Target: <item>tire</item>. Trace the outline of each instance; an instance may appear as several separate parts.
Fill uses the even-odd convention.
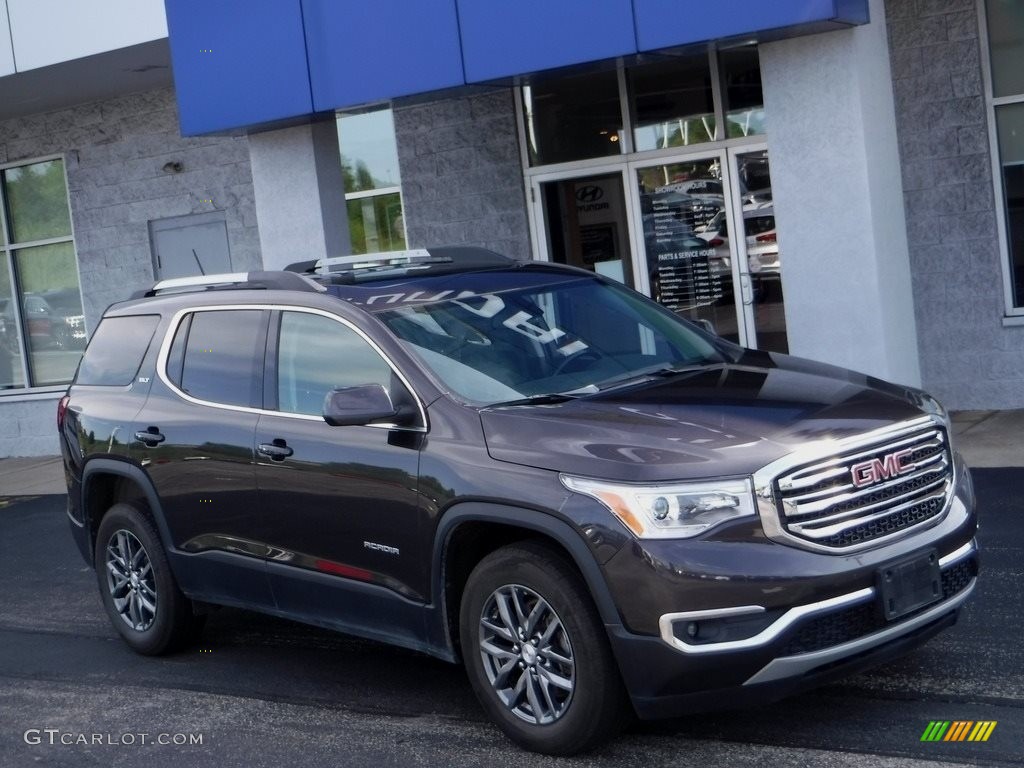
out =
[[[460,634],[463,659],[472,688],[487,713],[508,737],[527,750],[553,755],[569,755],[585,751],[614,736],[631,718],[625,692],[606,634],[589,593],[576,569],[552,548],[533,542],[504,547],[486,556],[469,575],[460,608]],[[519,635],[519,628],[531,630]]]
[[[132,649],[143,655],[160,655],[182,648],[197,639],[205,617],[194,615],[192,603],[180,590],[174,578],[158,535],[150,521],[133,506],[119,502],[109,509],[100,523],[94,551],[97,579],[103,604],[114,627]]]

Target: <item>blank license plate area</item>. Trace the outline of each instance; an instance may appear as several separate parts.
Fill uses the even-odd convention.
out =
[[[926,554],[904,562],[891,565],[879,570],[876,578],[885,618],[890,621],[906,615],[939,600],[942,594],[941,577],[937,554],[934,550]]]

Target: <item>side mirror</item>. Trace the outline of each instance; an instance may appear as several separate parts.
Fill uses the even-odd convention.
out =
[[[380,384],[369,384],[359,386],[333,389],[325,396],[323,419],[332,426],[368,425],[375,422],[388,421],[395,422],[400,414],[384,386]]]

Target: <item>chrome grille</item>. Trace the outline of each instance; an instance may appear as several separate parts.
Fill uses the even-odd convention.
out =
[[[789,535],[816,545],[838,549],[859,548],[873,541],[905,531],[940,515],[946,506],[952,483],[952,460],[945,431],[938,427],[930,425],[909,434],[850,450],[828,459],[802,465],[776,478],[774,490],[781,526]],[[901,473],[893,477],[892,466],[861,488],[854,481],[854,468],[867,465],[886,466],[886,457],[901,453]]]

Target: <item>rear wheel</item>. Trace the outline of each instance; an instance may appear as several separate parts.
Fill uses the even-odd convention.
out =
[[[602,625],[587,590],[575,569],[550,547],[527,543],[502,548],[484,558],[469,576],[461,605],[460,632],[464,661],[472,687],[487,713],[512,740],[529,750],[555,755],[568,755],[589,749],[614,735],[628,718],[624,689]]]
[[[158,536],[149,520],[133,506],[119,502],[109,509],[100,524],[95,545],[95,564],[99,588],[104,605],[116,630],[135,651],[148,655],[158,655],[178,649],[197,638],[204,619],[194,615],[191,601],[178,589]]]

